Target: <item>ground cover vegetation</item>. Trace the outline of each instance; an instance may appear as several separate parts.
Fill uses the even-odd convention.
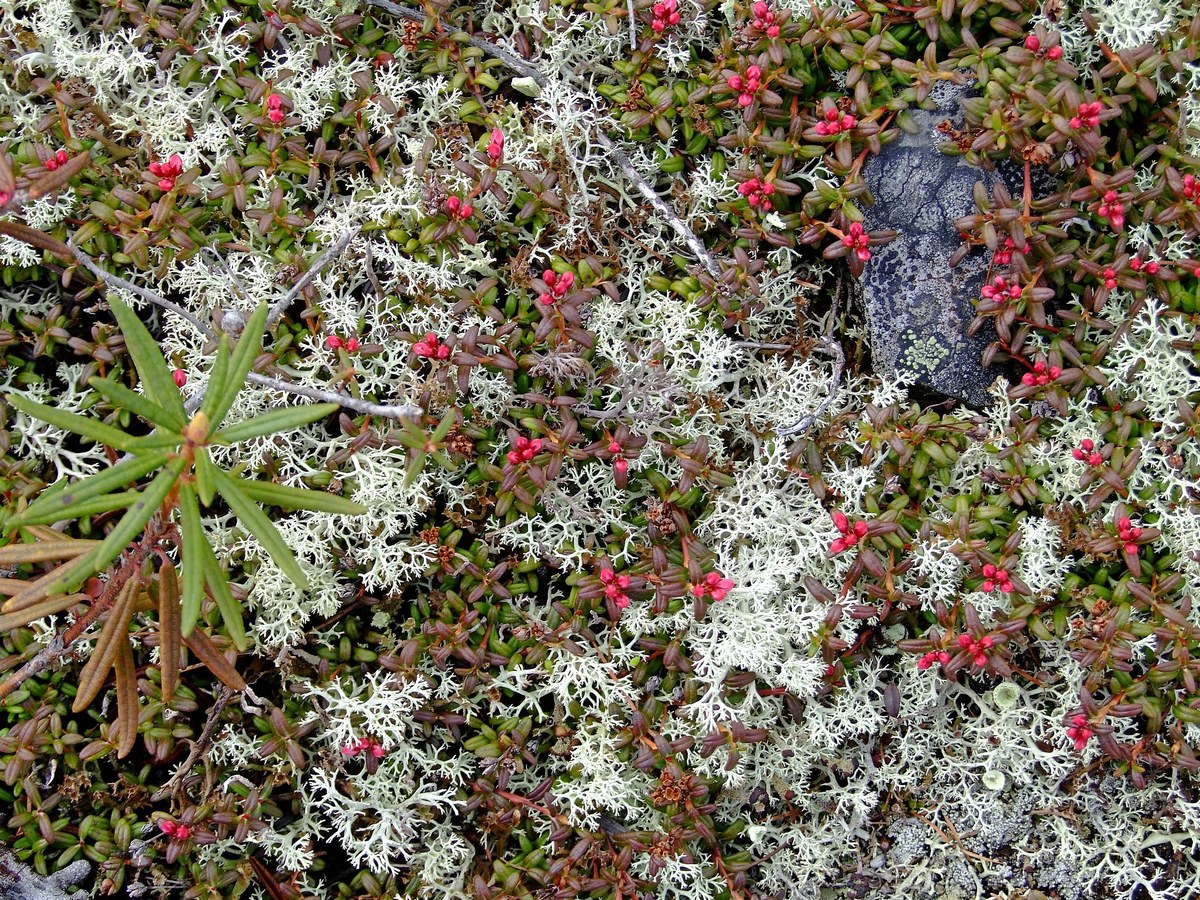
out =
[[[0,6],[0,566],[0,840],[43,875],[88,859],[95,894],[146,897],[709,898],[869,897],[1184,898],[1200,893],[1200,690],[1197,297],[1200,11],[1156,0],[846,3],[631,0],[394,4],[388,0],[21,0]],[[1008,157],[1025,173],[1025,191],[977,191],[977,211],[956,225],[991,261],[972,328],[995,332],[988,358],[1005,372],[985,410],[947,403],[874,371],[852,281],[890,234],[863,230],[864,164],[951,80],[975,83],[963,128],[944,127],[944,149],[982,167]]]

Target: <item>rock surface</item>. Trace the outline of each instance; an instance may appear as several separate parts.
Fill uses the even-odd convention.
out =
[[[86,900],[88,894],[87,890],[68,891],[71,886],[88,878],[91,866],[85,861],[75,861],[62,870],[48,877],[41,876],[19,861],[6,847],[0,846],[0,897],[4,900]]]
[[[945,120],[958,130],[964,125],[959,101],[970,94],[970,86],[942,82],[931,95],[938,107],[936,111],[910,110],[920,132],[902,135],[866,164],[863,174],[876,203],[865,210],[867,229],[895,229],[900,235],[890,244],[874,248],[861,279],[871,332],[873,364],[877,372],[901,375],[904,379],[982,408],[988,403],[987,387],[1003,372],[997,367],[982,368],[981,355],[995,333],[988,327],[972,338],[966,335],[991,254],[976,247],[952,270],[949,261],[962,242],[952,221],[977,212],[972,195],[976,181],[983,181],[988,190],[1002,177],[1015,197],[1021,195],[1023,175],[1011,166],[992,173],[966,163],[962,157],[944,155],[936,148],[947,139],[936,127]]]

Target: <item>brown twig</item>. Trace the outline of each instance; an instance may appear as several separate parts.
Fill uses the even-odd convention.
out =
[[[203,754],[211,742],[212,736],[222,712],[233,699],[235,692],[227,686],[222,685],[218,694],[210,708],[199,738],[192,742],[188,755],[172,777],[151,798],[151,802],[158,802],[170,795],[183,780],[192,767]]]

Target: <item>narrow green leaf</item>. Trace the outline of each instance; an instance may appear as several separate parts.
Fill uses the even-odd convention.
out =
[[[222,429],[214,435],[214,440],[234,443],[282,431],[295,429],[326,417],[339,408],[337,404],[323,403],[304,406],[298,406],[275,410],[256,416],[250,419]]]
[[[217,429],[232,405],[261,349],[263,332],[268,312],[268,306],[264,300],[258,307],[247,322],[231,358],[227,383],[223,387],[210,415],[210,429]]]
[[[63,508],[51,508],[31,516],[28,512],[22,514],[21,527],[42,524],[50,524],[65,520],[72,520],[125,508],[137,500],[140,495],[136,490],[112,494],[108,494],[83,500]]]
[[[47,521],[57,521],[64,517],[62,513],[81,501],[107,494],[165,465],[169,455],[162,451],[128,460],[73,484],[64,480],[48,488],[25,510],[7,523],[9,527],[22,526],[43,521],[43,513],[58,513],[58,518]]]
[[[143,389],[149,398],[164,410],[168,418],[161,423],[172,430],[181,431],[187,422],[181,397],[158,343],[146,328],[135,311],[116,296],[110,296],[109,303],[124,337],[126,346],[140,377]]]
[[[366,506],[348,499],[322,491],[290,487],[259,480],[242,479],[238,481],[239,487],[252,499],[260,503],[290,509],[301,509],[351,515],[361,515],[368,511]]]
[[[98,571],[109,565],[143,529],[150,518],[160,507],[179,478],[185,465],[184,457],[177,457],[144,488],[139,498],[130,507],[117,525],[96,550],[93,571]],[[59,589],[68,587],[70,582],[65,582]]]
[[[99,541],[61,539],[53,541],[39,541],[31,543],[16,543],[0,548],[0,566],[9,566],[42,562],[71,559],[91,550],[99,545]]]
[[[136,393],[123,385],[106,378],[94,376],[87,381],[90,386],[111,402],[133,413],[148,422],[162,427],[170,417],[168,411],[145,395]]]
[[[138,438],[99,421],[39,403],[17,395],[6,395],[6,400],[17,409],[29,415],[62,429],[125,452],[137,453],[146,451],[138,443]]]
[[[63,592],[65,586],[82,584],[83,580],[94,572],[93,563],[99,548],[57,568],[31,583],[19,592],[10,597],[0,608],[0,612],[7,614],[21,611]]]
[[[181,599],[182,607],[182,620],[181,633],[185,636],[190,634],[198,621],[202,606],[205,565],[204,560],[208,546],[201,520],[196,495],[189,485],[181,485],[179,492],[180,525],[182,532],[182,550],[183,582]]]
[[[205,542],[204,549],[205,580],[222,616],[229,637],[240,651],[247,649],[249,644],[244,628],[242,616],[242,608],[233,597],[229,587],[227,576],[222,570],[211,547]]]
[[[196,486],[200,501],[205,507],[211,506],[215,496],[215,488],[212,475],[214,467],[206,447],[199,447],[196,452],[194,460],[194,469],[196,477]]]
[[[308,590],[308,583],[296,559],[278,531],[265,514],[231,477],[219,469],[214,468],[214,476],[217,489],[238,518],[240,523],[254,535],[268,552],[273,560],[295,585],[302,590]]]
[[[211,423],[218,402],[227,390],[231,357],[230,341],[227,335],[222,335],[207,383],[201,409],[208,417]]]

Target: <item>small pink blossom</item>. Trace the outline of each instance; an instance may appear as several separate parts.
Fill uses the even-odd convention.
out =
[[[839,511],[833,511],[832,516],[835,526],[842,536],[831,543],[830,548],[830,554],[836,555],[856,545],[868,534],[869,526],[865,521],[858,521],[851,524],[845,514]]]
[[[1080,442],[1080,446],[1074,449],[1072,453],[1074,459],[1078,461],[1085,461],[1091,466],[1095,467],[1103,464],[1103,458],[1101,454],[1095,450],[1094,442],[1090,439],[1085,438]]]
[[[1089,103],[1085,102],[1078,109],[1076,116],[1071,119],[1069,123],[1074,130],[1083,127],[1094,128],[1099,125],[1099,117],[1104,107],[1103,103],[1099,101]]]
[[[444,202],[444,208],[450,218],[456,218],[463,220],[469,219],[473,212],[473,208],[469,203],[465,203],[462,199],[456,196],[451,196]]]
[[[425,358],[444,360],[450,356],[451,350],[450,346],[440,342],[435,333],[429,332],[419,341],[414,344],[413,349],[414,356]]]
[[[149,171],[159,179],[157,184],[160,189],[165,192],[173,189],[177,179],[182,173],[182,158],[177,154],[173,154],[166,163],[151,162],[148,167]]]
[[[1020,298],[1024,289],[1017,283],[1010,284],[1004,276],[995,276],[991,284],[983,286],[981,293],[982,297],[998,305],[1002,305],[1010,300],[1016,300]]]
[[[964,634],[958,637],[957,644],[970,655],[974,664],[978,667],[982,668],[986,666],[988,661],[986,651],[994,645],[991,637],[986,635],[978,640],[969,635]]]
[[[486,151],[490,161],[494,165],[498,165],[502,159],[504,147],[504,135],[500,128],[496,127],[492,131],[489,143]]]
[[[1061,368],[1057,366],[1048,366],[1043,360],[1034,362],[1032,371],[1025,373],[1022,377],[1022,383],[1028,386],[1045,386],[1058,379],[1061,374]]]
[[[1014,586],[1008,572],[1004,569],[991,564],[983,565],[982,573],[985,579],[982,585],[982,591],[991,592],[998,588],[1005,593],[1012,593]]]
[[[690,585],[693,597],[700,598],[707,596],[718,602],[724,599],[728,592],[735,586],[733,581],[725,577],[719,571],[715,570],[706,574],[704,579],[701,583]]]
[[[530,439],[524,436],[518,436],[514,442],[513,449],[506,454],[506,458],[510,464],[517,465],[531,460],[543,449],[543,442],[540,438]]]
[[[561,299],[569,292],[574,282],[575,274],[569,271],[560,275],[551,269],[547,269],[543,272],[542,279],[551,290],[548,292],[544,292],[539,295],[539,303],[547,306],[552,305],[556,300]]]
[[[1083,750],[1094,733],[1085,715],[1079,714],[1072,717],[1072,724],[1066,728],[1066,734],[1073,742],[1076,752]]]
[[[846,247],[854,250],[855,254],[860,261],[866,262],[872,257],[869,248],[869,237],[860,222],[852,222],[840,242]]]

